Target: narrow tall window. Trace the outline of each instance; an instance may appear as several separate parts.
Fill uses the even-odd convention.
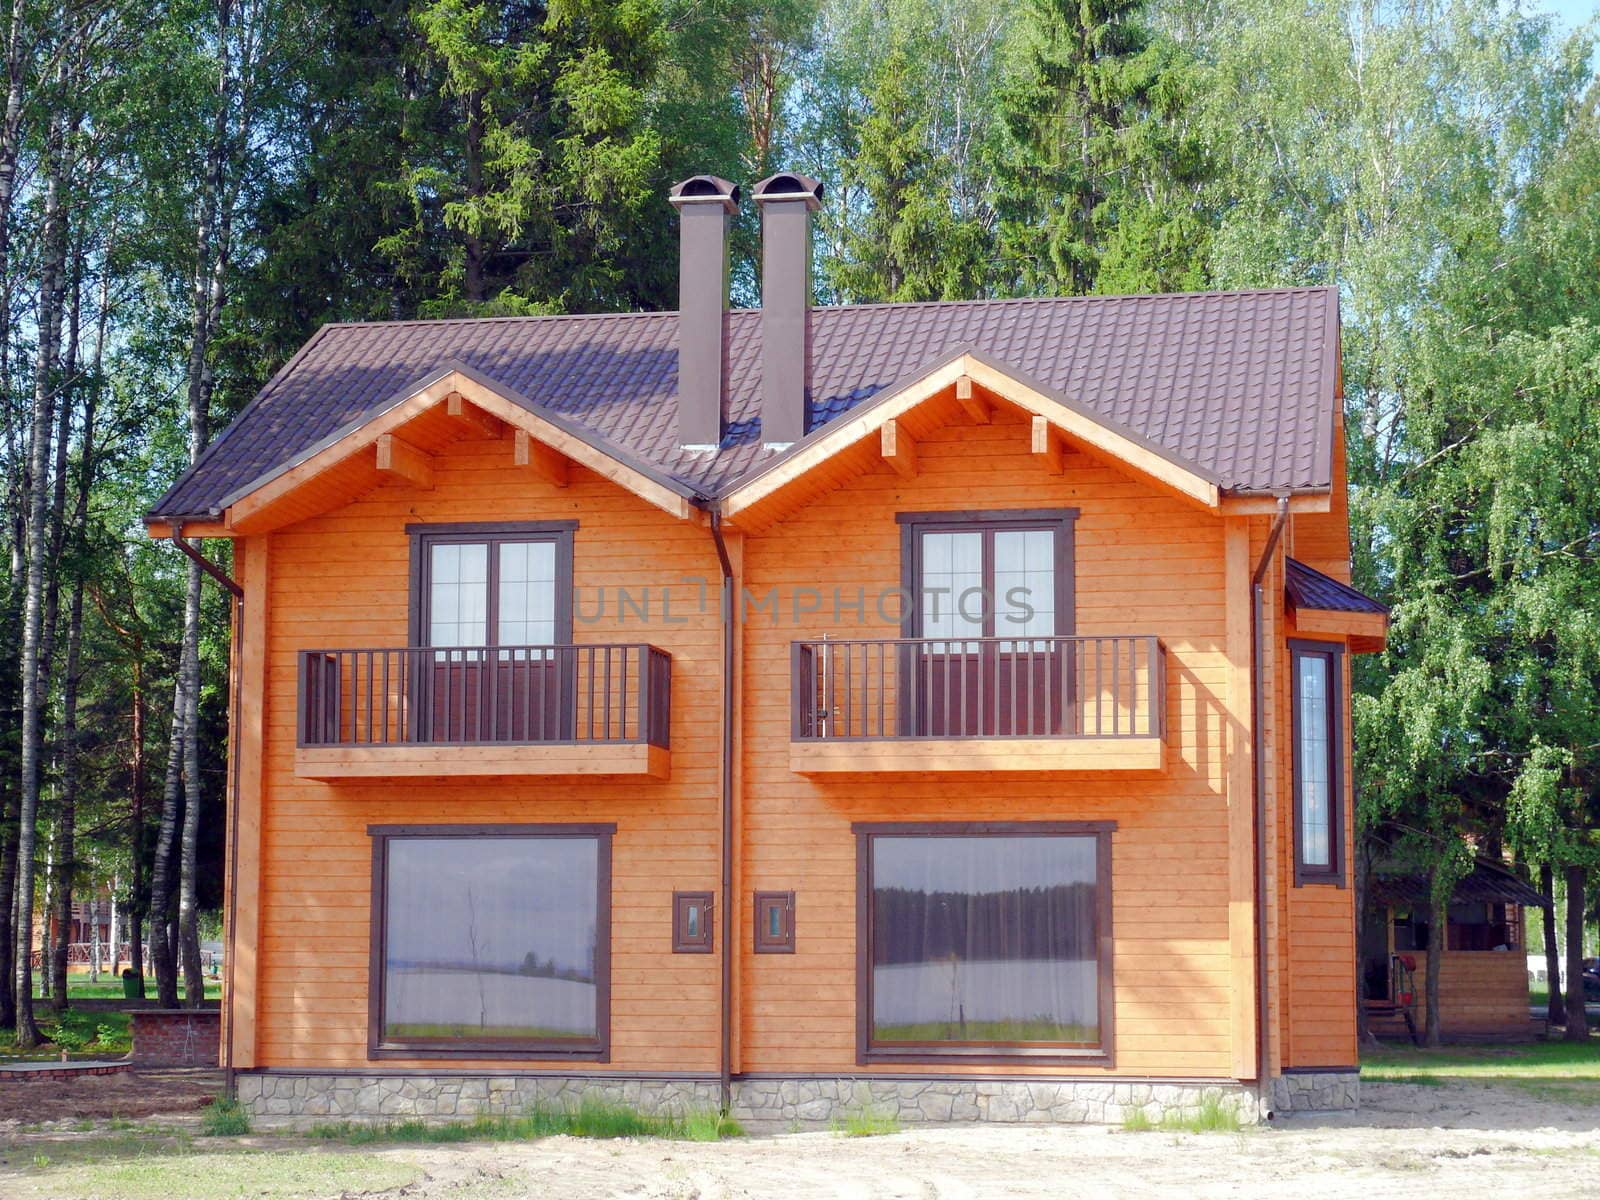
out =
[[[610,825],[548,826],[372,826],[374,873],[369,1048],[372,1057],[490,1054],[495,1056],[603,1058],[608,1040]]]
[[[1291,646],[1291,675],[1293,730],[1294,824],[1296,855],[1296,883],[1343,883],[1341,726],[1339,720],[1341,647],[1327,643],[1293,642]]]

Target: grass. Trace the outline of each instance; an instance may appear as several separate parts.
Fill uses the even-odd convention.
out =
[[[218,1099],[204,1110],[201,1117],[201,1129],[206,1136],[219,1137],[244,1136],[250,1133],[250,1123],[248,1111],[235,1099],[223,1097]]]
[[[55,1060],[64,1049],[70,1059],[112,1059],[124,1057],[131,1049],[130,1019],[127,1013],[70,1009],[58,1015],[49,1007],[40,1005],[35,1014],[41,1032],[49,1041],[29,1051],[18,1052],[14,1028],[0,1030],[0,1057],[26,1061]]]
[[[649,1115],[625,1105],[587,1098],[573,1107],[539,1105],[520,1115],[485,1115],[466,1120],[439,1122],[410,1119],[378,1123],[339,1122],[314,1125],[309,1131],[309,1137],[353,1145],[402,1142],[423,1143],[452,1143],[479,1140],[516,1141],[563,1135],[598,1139],[649,1138],[705,1142],[740,1136],[745,1132],[736,1121],[714,1110],[696,1110],[683,1114]]]
[[[1548,1100],[1578,1105],[1600,1107],[1600,1039],[1591,1039],[1586,1044],[1552,1040],[1514,1045],[1459,1045],[1430,1049],[1390,1047],[1364,1055],[1360,1074],[1364,1081],[1410,1083],[1436,1087],[1452,1081],[1511,1086]]]
[[[279,1200],[328,1195],[366,1195],[407,1188],[423,1176],[422,1167],[372,1155],[310,1150],[290,1153],[239,1150],[193,1153],[179,1148],[160,1155],[135,1154],[99,1162],[60,1167],[43,1154],[35,1157],[33,1174],[16,1181],[20,1190],[9,1195],[39,1199],[89,1195],[99,1200],[235,1200]]]
[[[1220,1095],[1208,1094],[1203,1097],[1198,1107],[1193,1109],[1174,1109],[1163,1112],[1159,1119],[1152,1118],[1144,1108],[1130,1110],[1124,1117],[1123,1129],[1128,1132],[1214,1133],[1218,1132],[1239,1133],[1242,1127],[1236,1109],[1225,1103]]]
[[[86,974],[68,974],[68,999],[121,1000],[125,997],[120,976],[104,971],[99,982],[91,982]],[[204,994],[207,999],[220,999],[221,980],[206,978],[204,986]],[[153,1000],[156,994],[154,977],[147,976],[145,982],[145,998]],[[185,994],[180,977],[179,986],[180,999]]]
[[[895,1116],[865,1105],[850,1110],[841,1118],[836,1119],[831,1126],[833,1132],[846,1137],[866,1137],[890,1135],[900,1132],[901,1126]]]

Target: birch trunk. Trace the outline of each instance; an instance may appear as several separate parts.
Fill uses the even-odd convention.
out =
[[[1540,888],[1547,905],[1542,909],[1542,917],[1548,985],[1547,1002],[1547,1021],[1550,1027],[1565,1026],[1566,1016],[1561,979],[1559,943],[1557,937],[1557,916],[1555,904],[1554,871],[1552,864],[1547,860],[1540,868]]]
[[[30,1049],[39,1044],[40,1036],[32,1008],[32,930],[34,914],[35,856],[43,742],[43,698],[39,668],[43,627],[49,490],[47,480],[50,465],[56,358],[60,333],[59,279],[64,255],[59,143],[61,130],[57,119],[47,136],[43,215],[43,251],[38,318],[39,337],[35,364],[29,452],[26,589],[23,607],[23,636],[21,665],[22,723],[15,941],[16,1040],[19,1048]]]
[[[182,798],[183,720],[188,709],[183,674],[181,670],[174,689],[173,722],[163,793],[161,816],[152,872],[149,914],[150,940],[159,1006],[165,1008],[178,1008],[177,971],[175,948],[170,933],[174,887],[174,864]]]
[[[1588,1029],[1585,991],[1583,981],[1583,944],[1587,870],[1582,864],[1569,864],[1566,869],[1566,950],[1568,993],[1566,1006],[1565,1035],[1567,1041],[1584,1042],[1588,1040]]]

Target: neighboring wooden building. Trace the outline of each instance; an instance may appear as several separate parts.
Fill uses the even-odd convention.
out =
[[[1482,859],[1454,890],[1443,948],[1439,986],[1441,1035],[1459,1039],[1530,1039],[1543,1029],[1543,1023],[1531,1014],[1523,910],[1544,908],[1543,896],[1501,864]],[[1378,871],[1371,880],[1363,941],[1364,1001],[1368,1008],[1370,1030],[1381,1036],[1407,1035],[1425,1028],[1427,1009],[1425,981],[1429,954],[1437,949],[1429,924],[1429,885],[1425,877]]]
[[[726,236],[738,189],[704,176],[674,188],[684,239],[681,312],[328,326],[314,336],[148,516],[154,537],[232,539],[239,605],[226,1056],[246,1101],[265,1112],[446,1113],[598,1088],[645,1105],[727,1103],[745,1119],[822,1119],[868,1099],[904,1118],[1116,1119],[1134,1105],[1186,1105],[1217,1088],[1251,1111],[1354,1103],[1357,1053],[1348,707],[1350,656],[1383,646],[1386,610],[1350,587],[1336,290],[1328,288],[1169,296],[810,308],[808,223],[821,187],[783,174],[755,187],[766,239],[762,310],[726,311]]]

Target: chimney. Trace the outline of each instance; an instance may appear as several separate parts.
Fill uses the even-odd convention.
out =
[[[819,207],[823,188],[820,182],[796,173],[782,172],[756,183],[752,193],[761,213],[762,232],[761,325],[763,389],[761,403],[762,442],[770,446],[785,446],[805,436],[811,377],[811,263],[810,214]]]
[[[728,302],[728,227],[739,202],[739,188],[716,176],[699,175],[672,186],[669,201],[680,213],[680,285],[678,331],[678,444],[687,448],[716,449],[722,438],[722,396],[725,373],[725,331]]]

